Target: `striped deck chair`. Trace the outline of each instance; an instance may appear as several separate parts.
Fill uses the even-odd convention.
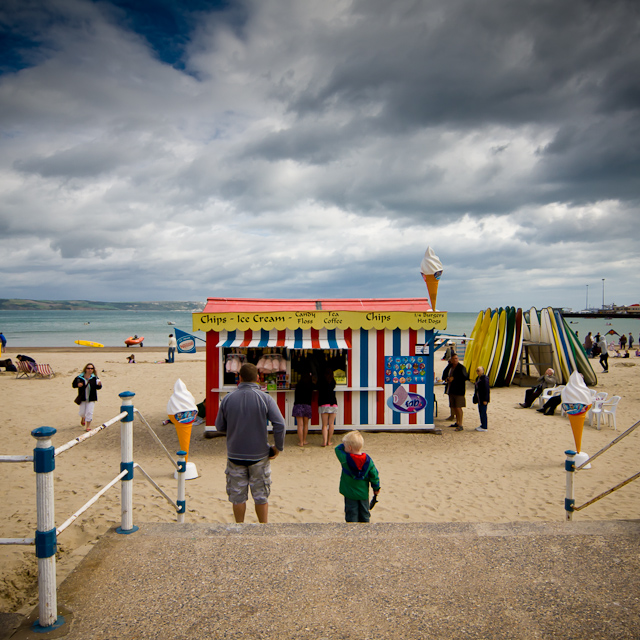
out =
[[[33,371],[29,363],[21,361],[17,361],[15,364],[17,369],[16,378],[20,378],[24,377],[29,378],[35,375],[35,371]]]
[[[34,373],[34,377],[47,378],[52,378],[55,374],[51,368],[49,364],[36,364],[37,369]]]

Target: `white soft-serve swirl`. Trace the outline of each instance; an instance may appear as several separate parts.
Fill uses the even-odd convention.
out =
[[[178,379],[175,384],[173,393],[168,402],[167,409],[167,415],[174,415],[181,412],[197,410],[197,408],[194,397],[188,390],[182,379]]]
[[[585,406],[590,405],[592,401],[590,392],[584,381],[583,377],[575,370],[571,375],[567,384],[561,392],[561,399],[563,404],[577,405],[580,404]]]
[[[429,246],[426,251],[421,264],[420,268],[421,272],[425,275],[432,275],[440,271],[440,273],[443,269],[442,263],[430,246]]]

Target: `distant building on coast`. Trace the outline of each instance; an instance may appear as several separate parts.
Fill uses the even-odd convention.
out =
[[[640,318],[640,304],[624,305],[617,305],[613,303],[600,308],[593,308],[587,309],[577,312],[570,310],[562,310],[562,315],[569,317],[627,317],[631,316]]]

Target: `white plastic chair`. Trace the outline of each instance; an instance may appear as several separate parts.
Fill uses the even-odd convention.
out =
[[[592,427],[593,423],[593,414],[592,412],[599,402],[600,406],[608,397],[608,392],[595,392],[595,390],[590,390],[593,396],[592,399],[592,405],[588,412],[587,416],[589,420],[589,423]]]
[[[604,401],[598,401],[597,407],[593,408],[592,412],[596,417],[597,429],[600,430],[600,423],[602,418],[606,415],[607,419],[607,426],[610,426],[612,420],[615,431],[617,430],[616,421],[616,417],[615,417],[617,406],[621,398],[620,396],[613,396],[608,402]]]
[[[552,397],[561,393],[562,389],[564,389],[566,385],[558,385],[551,388],[545,388],[540,396],[538,397],[539,407],[543,408],[544,404]]]

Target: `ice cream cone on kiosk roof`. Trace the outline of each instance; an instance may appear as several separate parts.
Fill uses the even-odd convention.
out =
[[[434,311],[436,310],[436,305],[439,282],[443,272],[443,268],[442,264],[429,245],[426,251],[420,266],[421,273],[428,290],[431,306]]]
[[[577,452],[581,453],[581,446],[584,423],[586,415],[591,406],[591,394],[584,381],[583,376],[575,370],[571,375],[567,384],[561,393],[562,406],[569,418],[573,434]]]
[[[169,418],[174,425],[177,433],[181,449],[187,453],[186,459],[188,460],[189,447],[192,427],[194,421],[197,415],[197,409],[194,397],[188,390],[186,386],[180,378],[175,383],[173,393],[169,400],[167,407],[167,413]]]

